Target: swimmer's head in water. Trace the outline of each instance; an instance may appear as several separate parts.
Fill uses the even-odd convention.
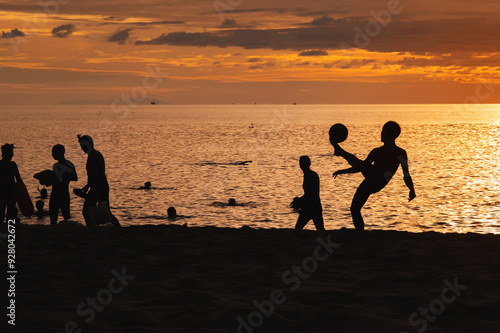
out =
[[[41,200],[37,200],[35,206],[36,204],[36,208],[40,213],[43,210],[44,206],[44,202]]]
[[[387,121],[382,128],[381,139],[382,142],[391,141],[395,140],[400,134],[401,133],[401,129],[398,123],[397,123],[393,121]]]
[[[3,158],[8,160],[12,159],[13,156],[13,152],[14,146],[15,145],[6,143],[1,148],[2,156]]]
[[[151,183],[152,182],[148,181],[144,183],[144,187],[147,189],[151,188]]]
[[[176,209],[173,207],[169,207],[167,210],[168,217],[171,218],[175,218],[177,216]]]
[[[230,198],[228,202],[228,205],[231,206],[235,206],[236,204],[236,200],[234,198]]]
[[[90,153],[92,150],[94,146],[93,140],[90,136],[86,135],[80,136],[79,134],[78,136],[78,140],[80,144],[82,150],[86,153]]]
[[[44,188],[40,190],[40,194],[42,198],[46,198],[48,195],[47,189]]]
[[[65,150],[64,146],[60,144],[56,144],[58,145],[54,145],[52,149],[52,155],[54,159],[58,160],[64,158]]]
[[[299,162],[300,167],[302,170],[306,170],[310,168],[311,162],[309,157],[304,155],[300,157]]]

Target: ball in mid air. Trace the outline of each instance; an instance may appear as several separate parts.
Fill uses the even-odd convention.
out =
[[[330,141],[336,143],[340,143],[346,140],[348,135],[348,130],[346,126],[340,123],[337,123],[332,126],[331,127],[329,131]]]

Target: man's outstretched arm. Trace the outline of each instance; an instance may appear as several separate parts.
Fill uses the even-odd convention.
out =
[[[404,152],[404,153],[400,158],[404,177],[404,181],[409,190],[410,190],[409,195],[409,201],[413,200],[416,196],[414,188],[414,186],[410,173],[409,174],[408,160],[406,152]]]
[[[361,171],[359,167],[357,165],[356,167],[352,167],[347,169],[338,170],[333,173],[333,177],[335,178],[339,175],[342,174],[353,173],[357,173]]]

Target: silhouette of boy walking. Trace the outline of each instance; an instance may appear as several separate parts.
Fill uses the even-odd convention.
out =
[[[70,220],[70,202],[69,185],[70,181],[77,181],[78,179],[74,164],[65,158],[65,149],[63,145],[58,144],[52,147],[52,156],[58,162],[53,165],[53,170],[56,175],[58,181],[53,184],[49,204],[49,209],[51,225],[56,225],[59,213],[60,210],[65,220]]]
[[[300,167],[304,173],[303,187],[304,193],[302,197],[294,199],[290,206],[295,208],[296,207],[300,208],[300,213],[294,229],[303,229],[308,222],[312,219],[317,230],[320,231],[325,231],[322,213],[322,207],[320,199],[320,182],[318,174],[310,169],[311,162],[308,156],[301,156],[299,161]]]
[[[401,132],[400,125],[393,121],[390,121],[384,124],[381,134],[381,140],[384,144],[383,146],[373,149],[369,154],[367,158],[363,161],[352,154],[347,152],[332,140],[332,134],[330,131],[330,142],[334,148],[334,155],[343,157],[352,167],[347,169],[339,170],[332,174],[334,178],[341,174],[361,172],[365,178],[358,188],[353,198],[350,210],[354,225],[357,231],[364,231],[364,222],[361,213],[361,209],[368,199],[371,194],[378,192],[389,183],[401,163],[405,183],[409,190],[409,201],[413,200],[416,196],[411,176],[410,177],[408,166],[408,159],[406,151],[396,145],[395,141]]]

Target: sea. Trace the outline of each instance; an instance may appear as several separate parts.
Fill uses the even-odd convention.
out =
[[[349,166],[342,158],[334,156],[327,132],[334,123],[344,123],[349,131],[348,138],[340,145],[363,160],[373,148],[381,146],[380,135],[382,125],[389,120],[397,121],[403,130],[396,143],[406,150],[417,197],[410,203],[400,168],[386,188],[370,197],[362,211],[367,230],[393,230],[415,232],[500,233],[500,105],[293,105],[124,105],[118,108],[112,105],[72,106],[0,106],[0,144],[11,143],[15,145],[14,160],[34,202],[40,199],[39,189],[43,188],[33,176],[37,172],[52,168],[54,161],[51,155],[52,145],[61,144],[66,147],[66,158],[76,165],[79,180],[70,184],[71,189],[86,185],[86,156],[79,147],[76,135],[92,135],[97,149],[104,155],[110,189],[110,203],[113,212],[123,226],[177,224],[239,228],[245,226],[256,228],[293,228],[299,215],[288,206],[295,196],[301,196],[303,175],[299,167],[299,156],[308,155],[312,163],[311,167],[320,177],[323,212],[326,229],[353,228],[349,209],[352,198],[363,177],[359,174],[342,175],[334,179],[331,173]],[[83,199],[71,194],[71,208],[72,220],[83,223],[82,211]],[[22,217],[22,223],[49,225],[49,217]],[[167,209],[172,206],[184,217],[174,220],[167,219]],[[152,183],[151,190],[138,189],[148,181]],[[236,206],[227,206],[229,198],[235,198]],[[315,229],[312,220],[305,229]],[[45,198],[45,210],[50,201]]]

